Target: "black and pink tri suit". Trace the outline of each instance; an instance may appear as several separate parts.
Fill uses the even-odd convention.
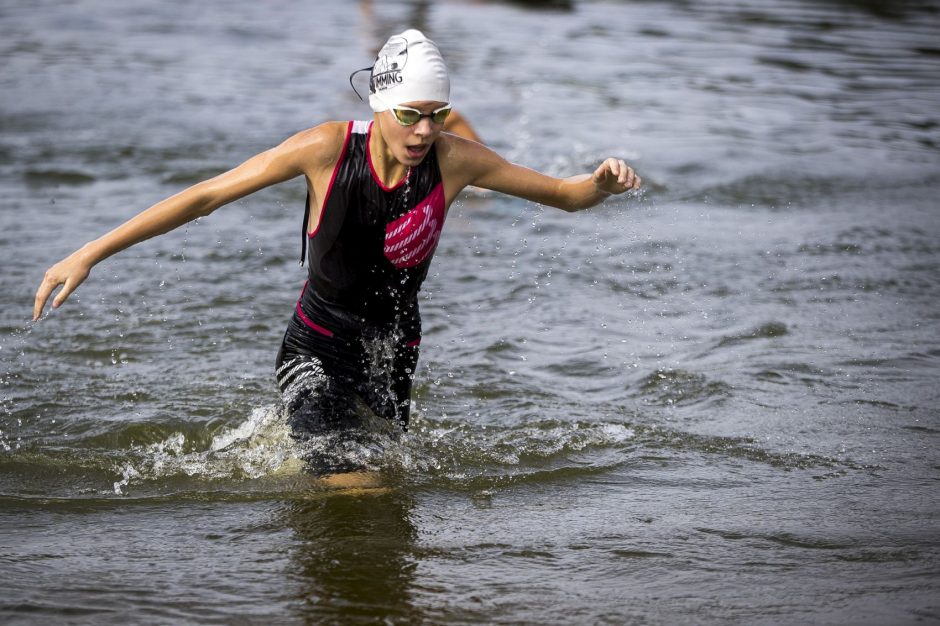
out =
[[[363,405],[380,418],[403,429],[409,422],[410,396],[421,336],[418,294],[438,242],[445,217],[445,197],[435,146],[395,187],[385,187],[375,172],[368,149],[372,122],[349,121],[343,149],[332,175],[317,225],[308,233],[309,195],[304,230],[308,277],[289,323],[276,363],[277,381],[286,402],[295,438],[361,426]]]

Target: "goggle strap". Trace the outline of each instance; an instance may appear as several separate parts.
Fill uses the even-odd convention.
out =
[[[373,66],[367,66],[369,67],[362,68],[351,73],[349,77],[349,82],[352,88],[361,102],[364,98],[361,96],[353,83],[353,78],[359,73],[366,71],[371,71],[373,68]]]

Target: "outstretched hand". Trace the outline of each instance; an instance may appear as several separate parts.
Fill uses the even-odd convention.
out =
[[[603,192],[611,194],[619,194],[631,190],[639,190],[641,183],[641,178],[635,174],[634,170],[622,160],[614,158],[608,158],[596,169],[592,176],[592,181],[597,189]]]
[[[46,302],[54,290],[61,285],[65,285],[52,301],[52,308],[58,308],[70,295],[89,275],[92,265],[80,257],[78,252],[52,266],[45,273],[44,278],[37,291],[34,304],[33,321],[39,320]]]

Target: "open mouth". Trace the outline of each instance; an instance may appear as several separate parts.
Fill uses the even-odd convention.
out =
[[[430,146],[428,145],[421,145],[417,146],[406,146],[406,150],[409,157],[415,158],[419,158],[424,156],[427,152]]]

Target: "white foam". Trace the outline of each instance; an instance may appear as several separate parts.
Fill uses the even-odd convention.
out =
[[[233,427],[224,429],[212,439],[207,450],[185,452],[187,440],[183,433],[177,431],[161,442],[131,448],[138,460],[134,463],[126,463],[120,470],[122,479],[114,483],[114,494],[122,495],[132,481],[155,479],[184,474],[191,477],[210,479],[233,478],[253,479],[288,471],[300,471],[303,449],[289,435],[289,430],[283,417],[283,407],[279,405],[255,408],[247,419]]]
[[[312,437],[300,444],[291,437],[282,405],[254,408],[245,420],[216,434],[206,450],[187,451],[187,439],[180,431],[157,443],[132,448],[132,461],[123,463],[116,470],[121,476],[113,485],[114,494],[124,495],[134,483],[181,475],[207,480],[228,479],[245,480],[299,473],[305,468],[305,459],[316,457],[352,464],[374,471],[392,469],[418,475],[441,474],[455,478],[477,474],[495,466],[523,467],[531,459],[545,459],[579,452],[592,447],[615,447],[630,441],[636,434],[628,425],[614,422],[578,423],[554,422],[534,422],[511,427],[475,427],[469,423],[427,422],[417,415],[413,430],[399,437],[383,432],[371,432],[355,441],[335,435]]]

